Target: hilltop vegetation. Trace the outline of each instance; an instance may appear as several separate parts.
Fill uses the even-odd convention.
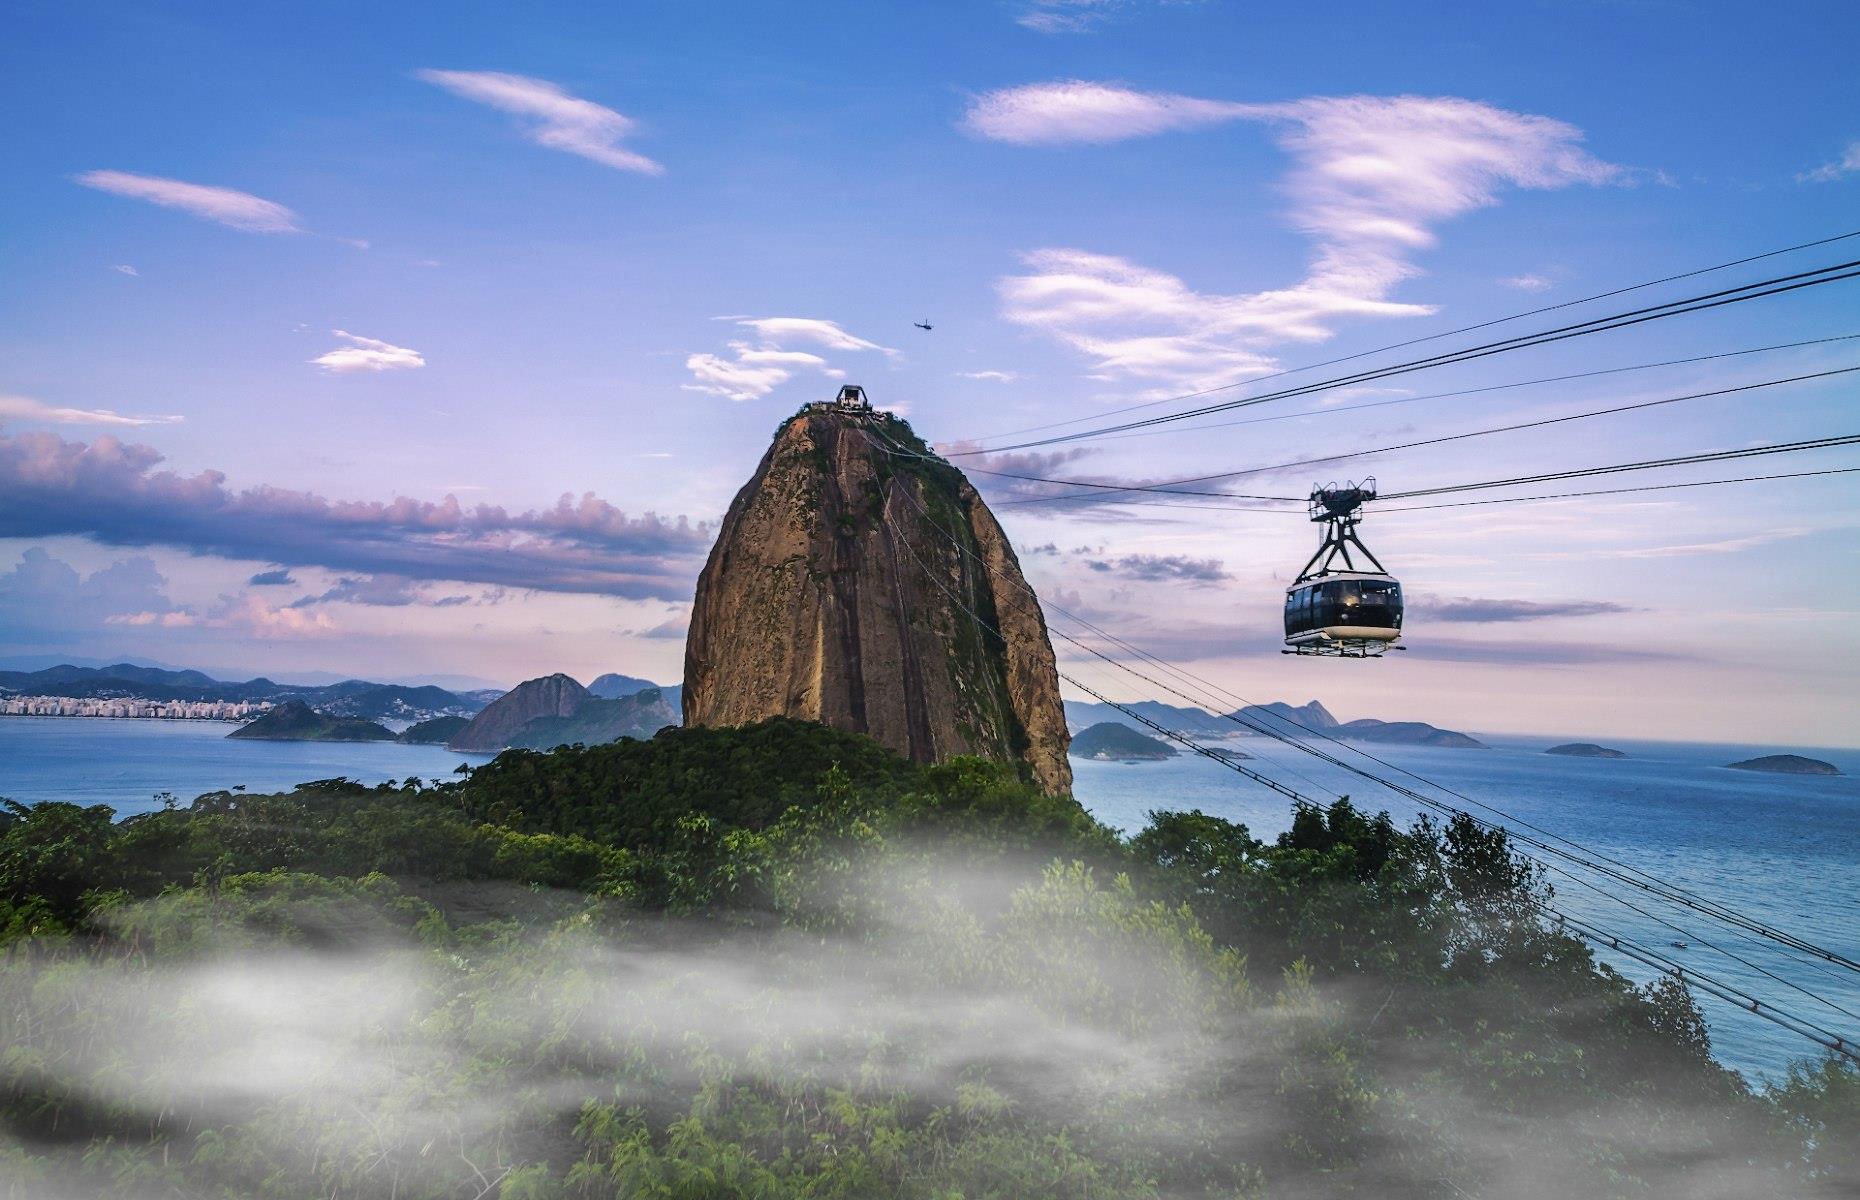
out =
[[[0,829],[0,1196],[687,1197],[1668,1196],[1843,1195],[1860,1185],[1860,1074],[1832,1062],[1805,1065],[1785,1086],[1759,1095],[1712,1062],[1700,1016],[1680,984],[1637,989],[1534,917],[1544,882],[1503,840],[1468,823],[1405,829],[1341,802],[1270,843],[1202,812],[1162,813],[1124,839],[998,762],[911,763],[863,737],[776,719],[743,729],[671,729],[648,741],[505,755],[459,779],[368,787],[334,779],[271,797],[222,792],[115,824],[106,808],[8,806]]]

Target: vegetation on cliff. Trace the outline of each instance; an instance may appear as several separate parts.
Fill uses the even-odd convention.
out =
[[[1843,1195],[1860,1185],[1860,1073],[1832,1061],[1804,1063],[1781,1087],[1758,1093],[1712,1063],[1700,1018],[1682,984],[1636,988],[1533,916],[1544,882],[1503,840],[1467,822],[1402,829],[1340,801],[1270,842],[1202,812],[1162,813],[1124,839],[1001,764],[969,758],[926,767],[846,732],[783,720],[542,754],[515,750],[455,780],[363,787],[336,779],[274,797],[221,793],[116,823],[105,808],[7,806],[0,825],[0,1194],[474,1197],[934,1197]]]

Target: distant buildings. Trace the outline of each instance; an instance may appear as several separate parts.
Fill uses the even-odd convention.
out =
[[[230,721],[247,719],[271,708],[270,702],[153,700],[136,698],[82,698],[16,695],[0,697],[0,716],[34,716],[212,720]]]

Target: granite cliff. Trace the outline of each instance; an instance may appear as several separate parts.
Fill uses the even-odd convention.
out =
[[[903,421],[883,413],[812,404],[783,424],[756,471],[734,499],[698,584],[687,644],[683,712],[686,725],[733,726],[784,715],[862,733],[919,762],[968,753],[1023,763],[1036,783],[1052,793],[1069,791],[1068,738],[1053,655],[1042,613],[1004,533],[962,473],[930,452]]]

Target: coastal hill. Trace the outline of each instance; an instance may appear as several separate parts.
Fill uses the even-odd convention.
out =
[[[258,740],[348,742],[393,741],[397,735],[382,725],[360,718],[331,716],[317,711],[300,700],[293,699],[274,706],[258,717],[227,734],[229,738]]]
[[[1316,700],[1300,705],[1278,702],[1246,706],[1222,717],[1197,707],[1175,706],[1148,701],[1128,705],[1134,712],[1180,733],[1204,737],[1261,736],[1252,726],[1291,736],[1303,736],[1306,730],[1341,740],[1451,748],[1486,749],[1485,744],[1466,734],[1417,721],[1386,721],[1367,717],[1342,723]],[[1141,724],[1112,705],[1067,701],[1065,711],[1075,728],[1107,721],[1141,729]]]
[[[808,405],[781,426],[756,471],[734,498],[699,580],[686,648],[684,719],[689,726],[731,727],[779,716],[817,721],[844,731],[863,733],[916,762],[929,763],[964,754],[1023,764],[1042,788],[1053,795],[1069,791],[1068,737],[1052,649],[1039,603],[1025,583],[1016,555],[989,509],[961,472],[933,454],[904,421],[881,412]]]
[[[1843,774],[1840,770],[1832,764],[1825,761],[1794,754],[1775,754],[1727,764],[1730,769],[1783,774],[1830,776]]]
[[[1570,743],[1551,747],[1543,752],[1550,755],[1607,759],[1624,759],[1628,757],[1624,752],[1591,743]]]
[[[443,745],[465,728],[469,723],[468,718],[452,715],[432,718],[415,724],[400,732],[396,740],[404,744]]]
[[[1174,746],[1162,740],[1140,733],[1126,725],[1114,722],[1104,722],[1085,729],[1072,737],[1069,752],[1073,757],[1105,761],[1161,760],[1176,756],[1178,752]]]
[[[524,682],[493,702],[448,740],[448,746],[453,750],[493,752],[508,748],[548,749],[564,744],[602,744],[624,737],[646,737],[668,725],[678,725],[678,715],[667,702],[662,690],[651,685],[616,699],[604,699],[565,674],[559,673]]]

